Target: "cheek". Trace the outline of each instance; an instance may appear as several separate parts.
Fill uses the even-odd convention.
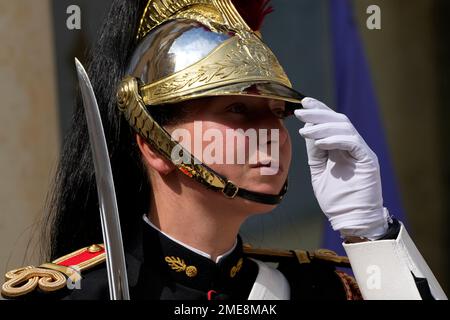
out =
[[[178,141],[181,145],[202,162],[207,165],[216,167],[221,165],[227,163],[227,129],[231,129],[227,126],[213,122],[205,121],[196,121],[194,122],[186,123],[173,130],[168,130],[174,140]],[[234,147],[231,151],[235,153],[238,145],[235,142]]]
[[[238,154],[242,149],[247,150],[248,141],[245,141],[245,146],[239,145],[237,141],[230,137],[230,131],[227,136],[227,131],[235,129],[226,125],[213,122],[204,121],[202,124],[203,129],[202,156],[203,162],[214,170],[233,181],[238,182],[245,173],[245,164],[247,161],[248,157],[246,152],[239,156]]]
[[[225,162],[226,156],[226,129],[229,127],[206,121],[201,122],[201,131],[197,128],[196,133],[201,132],[201,137],[196,136],[197,142],[197,146],[201,146],[201,150],[204,162],[208,165],[217,164],[221,164]]]
[[[246,146],[239,145],[237,141],[230,140],[230,133],[226,134],[228,130],[232,130],[228,126],[212,122],[203,122],[202,144],[202,154],[204,163],[219,170],[221,172],[225,174],[230,174],[237,171],[239,167],[243,167],[242,166],[237,158],[237,156],[239,149],[246,149]]]

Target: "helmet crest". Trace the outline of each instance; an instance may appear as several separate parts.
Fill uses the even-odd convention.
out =
[[[255,31],[259,31],[261,28],[265,17],[272,12],[273,12],[273,8],[270,4],[270,0],[232,0],[232,2],[242,17],[250,28]]]

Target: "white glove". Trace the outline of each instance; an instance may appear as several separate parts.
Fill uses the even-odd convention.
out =
[[[315,195],[322,210],[328,218],[334,230],[339,230],[343,237],[355,236],[374,240],[383,236],[387,231],[390,218],[388,210],[383,207],[382,190],[378,160],[376,155],[368,146],[345,115],[334,111],[321,102],[311,98],[305,98],[301,101],[304,108],[296,110],[295,114],[298,119],[306,123],[304,127],[298,131],[305,138],[313,188]]]

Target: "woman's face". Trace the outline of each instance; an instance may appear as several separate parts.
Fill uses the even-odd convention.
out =
[[[175,126],[166,126],[166,130],[198,159],[218,173],[226,177],[237,185],[251,191],[272,194],[278,194],[286,181],[291,159],[291,143],[289,135],[283,121],[285,103],[281,101],[254,97],[238,96],[223,96],[194,100],[183,103],[187,114],[180,123]]]

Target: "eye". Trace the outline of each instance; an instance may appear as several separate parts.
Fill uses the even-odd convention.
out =
[[[245,114],[249,111],[248,110],[247,106],[241,103],[236,103],[227,107],[227,111],[238,114]]]
[[[283,107],[275,107],[277,108],[272,108],[272,112],[277,118],[282,119],[286,118],[288,115],[285,108]]]

